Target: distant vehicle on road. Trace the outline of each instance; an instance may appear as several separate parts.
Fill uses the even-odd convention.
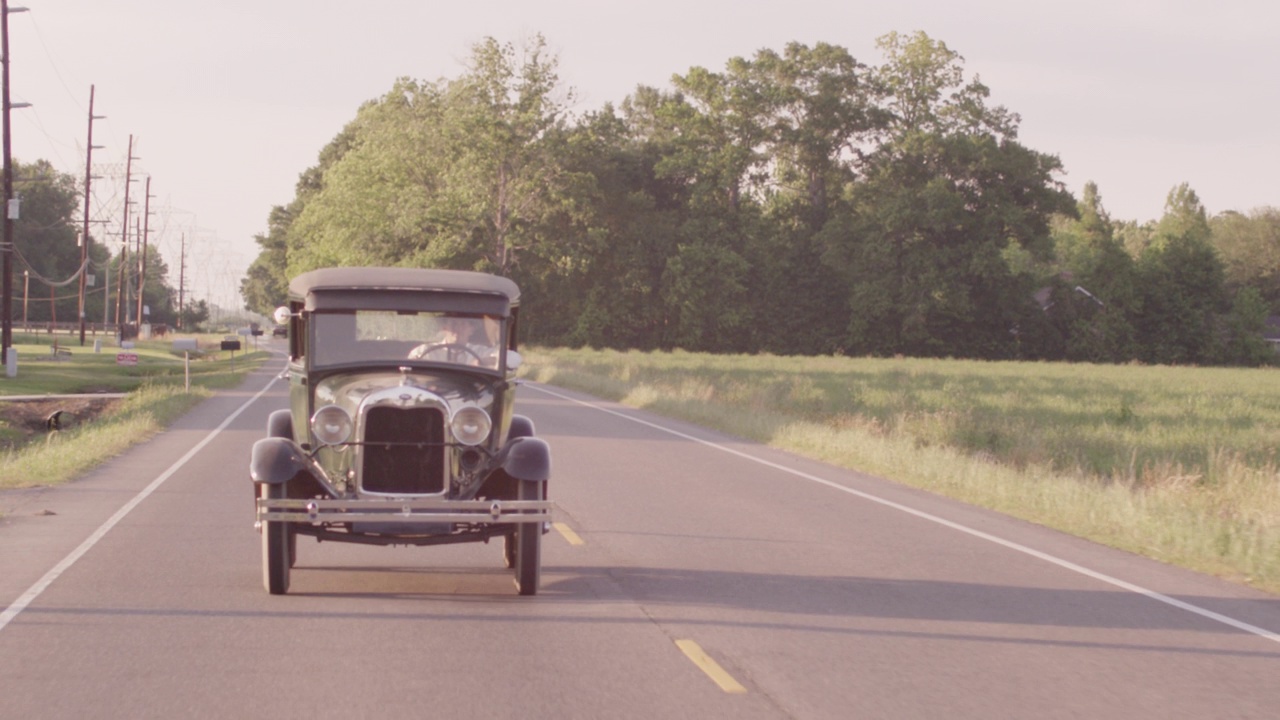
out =
[[[272,336],[278,338],[283,338],[287,337],[287,325],[282,324],[278,324],[273,327],[272,332]]]

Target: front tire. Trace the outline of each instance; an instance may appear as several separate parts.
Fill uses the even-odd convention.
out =
[[[290,582],[290,569],[293,563],[293,554],[296,541],[290,523],[277,521],[263,521],[262,526],[262,566],[264,587],[271,595],[279,595],[287,593]],[[265,499],[284,499],[286,495],[285,484],[261,484],[261,496]]]
[[[504,535],[502,546],[504,566],[509,569],[514,569],[516,566],[516,548],[517,546],[514,531],[512,534]]]
[[[515,581],[519,594],[523,596],[531,596],[537,593],[540,580],[540,556],[542,533],[542,522],[519,523],[513,537],[506,542],[514,545],[514,557]],[[518,500],[541,500],[542,482],[523,480],[519,481]]]

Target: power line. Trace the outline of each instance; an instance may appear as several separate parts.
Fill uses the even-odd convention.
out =
[[[30,24],[44,51],[44,55],[64,91],[66,91],[68,98],[79,108],[83,110],[79,103],[79,100],[71,90],[63,77],[46,41],[40,25],[38,21],[38,13],[32,13]]]

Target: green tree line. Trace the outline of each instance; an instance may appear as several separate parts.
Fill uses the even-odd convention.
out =
[[[947,45],[920,32],[880,37],[881,64],[865,65],[834,44],[797,44],[730,59],[719,72],[697,67],[672,77],[670,88],[639,86],[622,103],[572,116],[573,93],[558,78],[558,61],[540,35],[520,47],[488,39],[476,45],[459,77],[431,82],[402,78],[383,96],[365,104],[300,177],[293,202],[272,209],[258,256],[240,286],[248,309],[267,314],[283,300],[288,277],[320,266],[390,265],[484,270],[512,277],[524,288],[526,338],[544,344],[721,352],[824,353],[1180,363],[1266,363],[1273,357],[1261,330],[1280,298],[1280,213],[1272,208],[1210,217],[1186,184],[1170,191],[1164,217],[1147,224],[1111,220],[1092,183],[1078,200],[1062,185],[1060,160],[1018,142],[1019,115],[989,102],[989,92]]]

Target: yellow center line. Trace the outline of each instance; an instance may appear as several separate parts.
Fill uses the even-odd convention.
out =
[[[716,662],[706,654],[696,642],[686,639],[674,641],[678,648],[701,670],[726,693],[737,694],[742,694],[747,692],[746,688],[740,684]]]
[[[554,521],[553,526],[565,539],[570,544],[576,546],[580,546],[585,544],[581,537],[576,534],[570,527],[563,523]]]

